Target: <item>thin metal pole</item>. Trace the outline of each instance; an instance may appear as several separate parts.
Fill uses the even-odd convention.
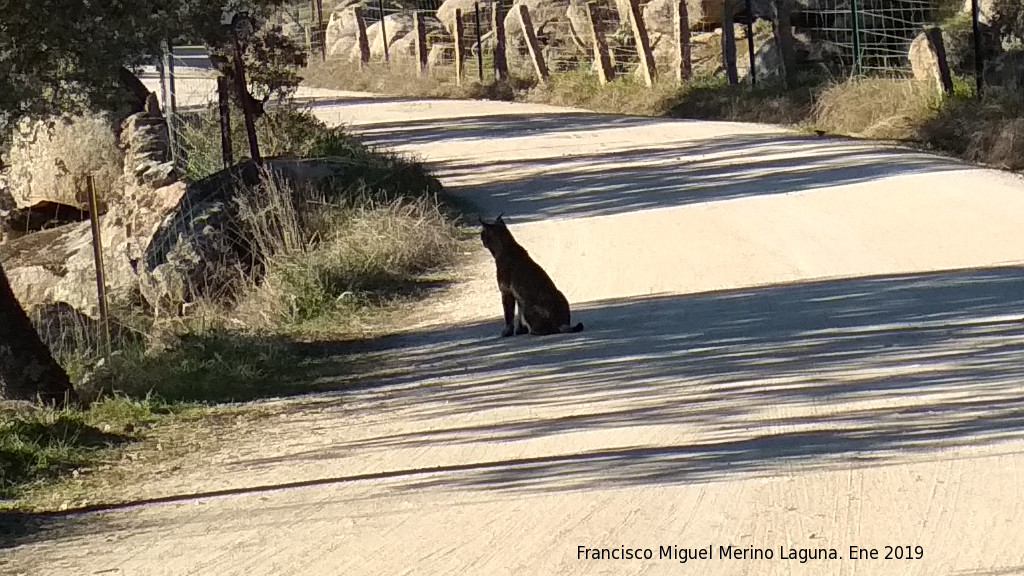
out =
[[[167,98],[164,105],[169,137],[170,158],[173,165],[178,166],[177,162],[179,151],[177,134],[175,84],[173,45],[170,40],[165,42],[164,59],[164,67],[166,72],[167,78],[166,86],[167,90]]]
[[[381,32],[383,43],[384,55],[385,63],[389,62],[389,49],[385,23],[384,5],[382,0],[378,0],[378,7],[380,15],[380,20]]]
[[[979,96],[983,89],[983,79],[984,61],[982,53],[982,41],[980,31],[980,9],[978,0],[972,0],[971,4],[972,14],[972,27],[975,55],[975,71],[977,92]]]
[[[481,21],[480,6],[479,2],[475,2],[474,8],[475,8],[476,43],[477,51],[478,75],[479,80],[482,84],[484,79],[482,56]]]
[[[100,318],[104,331],[104,357],[109,358],[111,347],[105,278],[105,274],[102,255],[102,244],[100,227],[98,202],[93,175],[88,175],[86,180],[90,206],[90,217],[92,232],[92,238]]]
[[[221,132],[222,156],[224,167],[227,168],[233,164],[233,150],[231,137],[230,120],[230,101],[228,79],[222,75],[217,77],[219,117]]]
[[[851,0],[851,13],[853,40],[854,60],[854,66],[856,75],[861,75],[862,69],[861,55],[860,36],[859,9],[857,0]]]
[[[326,30],[323,19],[322,0],[315,0],[315,5],[318,24],[318,34],[322,57],[322,61],[326,62]]]
[[[748,19],[746,27],[747,39],[749,58],[749,72],[752,86],[756,86],[757,81],[756,78],[755,52],[753,28],[754,17],[751,0],[746,0],[746,10],[748,15]]]

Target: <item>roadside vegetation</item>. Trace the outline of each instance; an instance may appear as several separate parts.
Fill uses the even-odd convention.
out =
[[[328,127],[298,107],[288,106],[272,110],[259,122],[268,153],[341,159],[355,167],[349,180],[324,187],[297,187],[268,173],[257,185],[238,192],[239,212],[250,240],[259,246],[264,261],[259,274],[240,280],[241,289],[229,299],[207,298],[190,304],[185,315],[161,320],[138,306],[114,309],[113,353],[105,359],[103,333],[98,323],[74,314],[33,318],[59,363],[65,368],[88,407],[56,409],[9,401],[0,411],[0,499],[22,497],[41,486],[109,457],[109,449],[139,441],[154,424],[202,415],[218,404],[286,396],[322,389],[302,367],[311,359],[300,343],[321,340],[353,340],[390,332],[402,313],[440,285],[461,251],[457,209],[444,201],[437,184],[418,162],[390,153],[368,149],[340,129]],[[214,171],[221,151],[197,146],[187,151],[196,178]],[[192,143],[217,142],[213,134],[193,134]],[[216,128],[216,124],[196,122],[193,130]]]
[[[342,59],[311,59],[304,83],[318,87],[366,91],[392,95],[513,100],[580,108],[605,113],[779,124],[817,133],[902,142],[996,167],[1015,170],[1024,169],[1024,58],[1020,46],[1024,11],[1016,0],[997,0],[993,23],[984,29],[986,58],[992,64],[986,72],[986,90],[978,97],[974,78],[973,41],[970,18],[961,12],[962,2],[943,2],[939,16],[954,79],[954,94],[942,97],[932,84],[899,77],[873,77],[849,78],[815,70],[802,70],[787,88],[779,79],[763,79],[753,88],[748,81],[729,86],[720,70],[705,67],[681,88],[669,79],[658,80],[650,89],[632,75],[621,75],[603,87],[588,69],[553,72],[547,85],[540,85],[531,74],[514,72],[511,82],[477,81],[473,74],[460,86],[438,72],[424,79],[401,65],[372,64],[362,69]],[[701,54],[700,61],[721,57],[719,53]]]

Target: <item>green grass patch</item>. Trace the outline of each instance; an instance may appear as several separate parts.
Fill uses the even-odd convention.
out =
[[[186,412],[194,408],[184,404],[173,404],[151,397],[136,399],[123,396],[115,396],[96,401],[86,410],[70,409],[58,410],[14,404],[0,407],[0,499],[16,498],[30,488],[92,463],[106,450],[137,439],[139,429],[165,415]]]

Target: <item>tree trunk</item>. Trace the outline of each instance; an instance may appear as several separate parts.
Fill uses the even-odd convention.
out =
[[[0,399],[33,401],[38,399],[45,403],[62,406],[69,402],[77,402],[77,396],[66,373],[54,359],[48,347],[43,343],[27,315],[15,297],[4,270],[0,264]]]

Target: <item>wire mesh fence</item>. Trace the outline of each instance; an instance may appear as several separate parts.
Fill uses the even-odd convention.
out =
[[[182,173],[195,177],[206,176],[222,168],[220,129],[217,113],[217,72],[209,68],[209,59],[203,60],[194,56],[197,47],[169,47],[157,69],[160,79],[160,98],[169,129],[171,154],[176,168]]]
[[[924,29],[935,21],[939,7],[938,0],[829,0],[820,2],[802,12],[818,24],[808,31],[831,52],[831,63],[840,71],[847,74],[910,75],[909,49],[912,42]]]
[[[287,19],[291,26],[302,29],[312,54],[323,51],[325,59],[413,67],[422,50],[423,75],[443,81],[491,81],[500,74],[495,51],[502,47],[511,75],[543,80],[544,73],[597,72],[602,58],[596,48],[599,38],[612,76],[644,80],[645,59],[650,59],[656,76],[672,78],[680,64],[679,5],[702,7],[688,15],[691,65],[695,75],[728,75],[728,63],[734,59],[739,82],[753,75],[777,74],[781,65],[769,1],[683,2],[676,0],[428,0],[367,0],[362,4],[325,2],[318,10],[315,0],[292,5]],[[810,0],[797,3],[794,22],[799,52],[839,75],[863,74],[910,75],[909,47],[915,38],[937,18],[940,0]],[[418,45],[417,17],[423,26],[422,45]],[[522,7],[526,8],[531,30],[523,26]],[[319,26],[318,14],[322,14],[323,26]]]

